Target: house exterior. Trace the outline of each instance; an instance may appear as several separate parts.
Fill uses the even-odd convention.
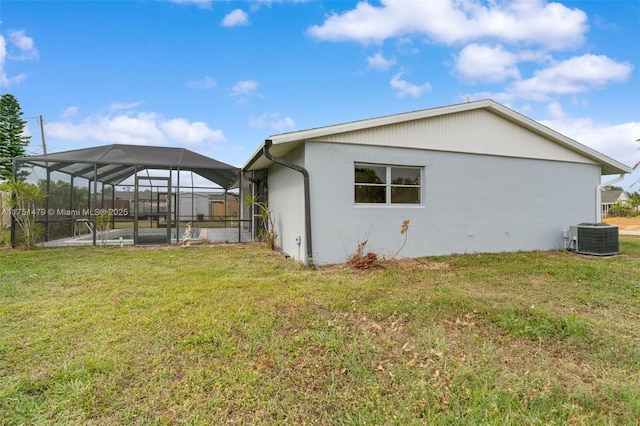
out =
[[[618,205],[626,205],[631,207],[631,201],[629,197],[624,190],[611,190],[607,191],[603,191],[601,195],[601,212],[603,218],[609,216],[609,211],[613,206]]]
[[[563,247],[565,229],[574,224],[600,221],[600,192],[602,175],[624,175],[630,168],[491,100],[483,100],[271,136],[245,165],[243,171],[253,183],[250,190],[266,198],[274,220],[278,247],[286,254],[305,263],[326,264],[343,262],[356,252],[358,244],[366,242],[366,250],[390,257],[402,247],[404,236],[400,233],[403,221],[410,220],[406,243],[398,256],[411,257],[476,252],[498,252],[555,249]]]

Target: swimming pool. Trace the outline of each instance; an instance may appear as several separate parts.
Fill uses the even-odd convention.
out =
[[[115,229],[108,231],[108,236],[106,241],[106,245],[134,245],[134,233],[133,229]],[[165,244],[165,240],[167,233],[166,229],[160,228],[144,228],[138,230],[138,242]],[[81,236],[64,240],[63,245],[75,246],[76,245],[93,245],[93,234],[86,234]],[[179,238],[176,237],[176,230],[171,230],[171,243],[176,244],[183,239],[184,231],[180,229]],[[191,231],[191,244],[200,242],[198,229]],[[99,234],[96,238],[96,245],[102,245],[102,240]]]

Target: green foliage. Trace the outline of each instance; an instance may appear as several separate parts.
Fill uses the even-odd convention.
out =
[[[0,248],[5,247],[9,247],[10,245],[10,229],[8,228],[6,229],[2,227],[0,227]]]
[[[9,202],[12,216],[22,231],[26,248],[33,248],[43,232],[42,228],[37,222],[37,218],[44,216],[44,209],[38,207],[38,202],[46,198],[47,194],[39,189],[36,185],[28,183],[22,180],[11,177],[5,182],[0,184],[0,190],[9,192],[11,195]]]
[[[622,191],[623,189],[624,188],[614,185],[608,185],[601,188],[602,191]]]
[[[633,193],[629,195],[631,205],[633,206],[633,210],[631,214],[633,216],[637,216],[640,212],[640,193],[636,191],[636,192]]]
[[[23,113],[17,100],[13,95],[7,93],[0,96],[0,180],[13,177],[13,166],[12,159],[16,157],[20,157],[25,155],[25,147],[29,144],[30,136],[24,136],[24,129],[27,121],[21,119]]]
[[[246,194],[245,201],[248,206],[254,210],[254,217],[258,217],[260,224],[257,232],[258,238],[262,241],[266,241],[271,250],[276,250],[276,244],[277,234],[275,228],[275,221],[273,212],[270,210],[266,201],[261,201],[259,196],[250,194]]]
[[[96,228],[99,236],[101,240],[103,246],[107,246],[106,245],[108,239],[108,235],[111,223],[111,212],[108,210],[101,210],[95,217]]]
[[[610,207],[608,211],[608,215],[614,217],[626,217],[630,216],[633,210],[633,206],[625,202],[618,202]]]
[[[591,331],[591,326],[587,321],[574,315],[569,315],[561,317],[551,314],[533,306],[527,308],[509,309],[501,309],[491,313],[491,318],[493,322],[513,334],[526,337],[533,340],[542,339],[563,339],[568,337],[572,337],[578,339],[588,339]]]
[[[66,182],[62,180],[50,180],[49,185],[48,192],[47,191],[47,183],[46,179],[40,179],[37,183],[38,188],[42,191],[48,193],[49,201],[49,207],[55,210],[68,209],[72,210],[77,209],[87,208],[89,204],[88,196],[89,192],[88,187],[80,187],[76,185],[72,188],[70,182]],[[72,199],[74,204],[70,204]]]

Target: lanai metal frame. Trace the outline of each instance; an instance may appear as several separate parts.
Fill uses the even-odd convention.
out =
[[[112,189],[142,172],[151,179],[160,176],[169,176],[169,190],[176,187],[176,193],[180,195],[180,189],[193,189],[193,173],[219,186],[224,192],[226,198],[227,191],[240,187],[242,183],[242,176],[238,168],[183,148],[114,144],[49,154],[14,158],[14,176],[22,174],[25,170],[40,168],[46,172],[46,193],[50,193],[52,173],[62,173],[69,176],[71,190],[68,210],[73,211],[74,179],[86,179],[88,183],[89,221],[95,226],[96,206],[104,206],[105,185],[111,185]],[[48,230],[51,217],[50,197],[47,198],[39,220],[45,224],[45,241],[48,240]],[[191,186],[180,182],[180,172],[192,172]],[[15,246],[15,224],[12,224],[12,242]],[[178,178],[174,186],[171,182],[172,173]],[[238,234],[240,239],[241,220],[237,220]],[[179,201],[175,207],[179,209]]]

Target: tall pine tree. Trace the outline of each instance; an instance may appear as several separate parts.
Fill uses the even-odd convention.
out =
[[[12,94],[3,94],[0,98],[0,180],[10,179],[13,175],[13,158],[20,157],[25,155],[25,147],[29,144],[30,136],[24,136],[24,129],[27,122],[21,119],[23,113],[17,100]]]

